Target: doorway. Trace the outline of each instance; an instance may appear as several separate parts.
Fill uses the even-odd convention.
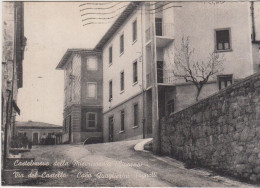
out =
[[[109,117],[109,142],[113,142],[113,127],[114,123],[113,120],[113,116]]]
[[[163,75],[164,77],[163,72],[163,61],[157,61],[157,83],[163,83],[164,79],[163,81]]]
[[[69,116],[69,121],[68,119],[69,123],[69,128],[68,126],[69,130],[69,143],[71,143],[71,142],[72,138],[71,140],[72,135],[72,131],[71,124],[72,120],[71,122],[71,116]]]
[[[33,134],[33,145],[38,145],[39,135],[39,134],[40,133],[36,132],[34,133]]]
[[[162,18],[155,18],[156,36],[162,36],[163,33],[162,28]]]

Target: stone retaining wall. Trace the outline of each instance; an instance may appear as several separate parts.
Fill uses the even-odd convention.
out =
[[[260,182],[260,73],[251,76],[238,83],[232,85],[222,90],[216,94],[205,99],[181,111],[175,113],[169,117],[163,118],[161,122],[161,150],[163,154],[170,155],[175,158],[186,161],[193,164],[207,167],[214,170],[224,172],[230,175],[253,182]]]

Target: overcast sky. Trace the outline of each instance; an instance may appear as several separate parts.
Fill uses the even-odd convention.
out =
[[[64,94],[64,78],[63,71],[55,69],[58,63],[68,48],[93,48],[107,30],[111,23],[108,24],[83,26],[81,19],[79,5],[83,3],[77,2],[24,2],[25,35],[27,39],[27,44],[25,52],[25,57],[23,63],[23,88],[19,89],[18,96],[18,104],[21,110],[21,116],[17,116],[17,121],[28,121],[28,120],[52,123],[62,125]]]

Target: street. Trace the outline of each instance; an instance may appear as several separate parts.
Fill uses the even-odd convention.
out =
[[[34,146],[31,152],[25,153],[23,157],[35,157],[35,161],[44,162],[49,162],[52,166],[39,173],[40,174],[44,174],[44,178],[31,179],[23,185],[42,186],[125,186],[143,186],[154,186],[158,187],[167,186],[191,186],[195,187],[204,186],[212,186],[216,187],[223,186],[250,186],[250,185],[226,178],[221,177],[207,171],[196,169],[186,169],[182,163],[173,159],[166,157],[159,157],[154,155],[149,152],[135,151],[134,146],[143,140],[136,140],[132,141],[126,141],[109,143],[86,145],[66,145],[44,146]]]

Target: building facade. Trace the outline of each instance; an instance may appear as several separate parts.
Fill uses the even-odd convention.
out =
[[[59,63],[56,69],[64,70],[64,91],[65,95],[64,102],[63,125],[65,134],[67,134],[67,138],[69,143],[75,143],[84,142],[87,138],[92,137],[98,137],[102,138],[102,110],[103,94],[102,96],[103,88],[103,69],[101,53],[98,51],[83,49],[68,49],[67,51]]]
[[[12,139],[14,135],[15,123],[15,119],[16,113],[20,114],[20,110],[16,103],[17,99],[18,89],[22,87],[23,83],[23,68],[24,51],[26,43],[26,39],[24,35],[24,8],[22,2],[3,2],[2,5],[2,44],[2,112],[1,117],[2,129],[2,159],[6,160],[9,156],[10,144]]]
[[[146,137],[150,137],[154,133],[159,131],[159,119],[166,115],[180,110],[196,102],[195,98],[196,92],[195,86],[175,76],[172,69],[177,49],[183,37],[188,37],[191,47],[194,48],[195,60],[206,61],[210,53],[224,55],[223,71],[215,77],[210,78],[201,91],[199,99],[204,98],[237,81],[259,71],[260,59],[259,51],[260,45],[260,18],[259,14],[260,6],[258,2],[175,2],[131,2],[116,20],[94,49],[102,51],[103,71],[103,133],[104,141],[114,141]]]
[[[49,137],[51,137],[50,138],[54,136],[55,142],[56,144],[61,143],[63,142],[61,138],[62,138],[63,128],[62,126],[58,125],[51,124],[47,123],[39,122],[27,121],[29,122],[16,122],[16,127],[15,132],[16,130],[16,135],[20,135],[25,136],[27,137],[28,141],[32,143],[32,145],[37,145],[43,143],[41,142],[43,138],[45,139]]]

